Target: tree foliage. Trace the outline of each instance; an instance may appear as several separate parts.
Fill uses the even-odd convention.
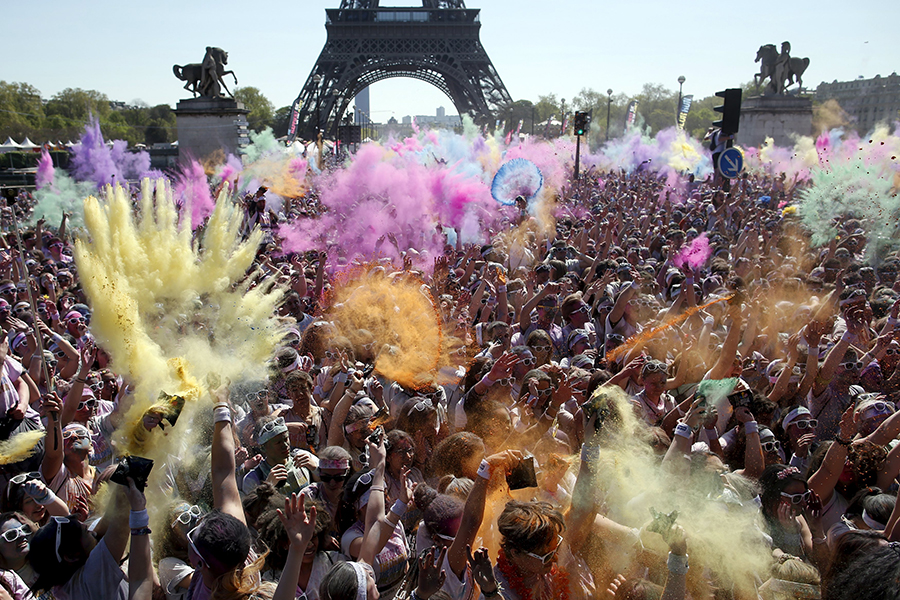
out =
[[[250,86],[235,88],[234,96],[235,100],[243,103],[246,109],[250,111],[248,115],[248,127],[256,132],[260,132],[267,127],[272,127],[274,118],[275,107],[258,88]]]
[[[108,139],[123,139],[133,145],[172,142],[177,138],[174,112],[169,105],[149,106],[139,100],[132,106],[111,103],[107,96],[100,91],[68,88],[56,94],[44,103],[39,90],[26,83],[0,81],[0,141],[10,137],[21,142],[26,136],[36,143],[78,140],[91,114],[99,120],[104,137]]]

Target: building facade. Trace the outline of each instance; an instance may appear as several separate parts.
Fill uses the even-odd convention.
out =
[[[836,100],[840,106],[851,118],[850,126],[854,128],[861,134],[865,134],[873,129],[876,124],[881,123],[890,124],[900,119],[900,76],[895,72],[885,78],[878,75],[870,79],[859,79],[843,82],[821,83],[816,89],[816,101],[821,103],[831,99]]]

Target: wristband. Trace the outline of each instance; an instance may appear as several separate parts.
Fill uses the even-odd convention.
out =
[[[636,290],[640,289],[641,285],[638,281],[632,281],[631,285],[630,287],[635,290]]]
[[[502,286],[497,286],[496,291],[498,294],[507,292],[507,286],[505,285],[500,285]]]
[[[138,536],[149,535],[153,532],[147,527],[140,528],[131,528],[131,536]]]
[[[838,444],[848,449],[852,442],[852,440],[846,440],[839,437],[837,437],[833,440]]]
[[[689,440],[693,438],[693,431],[691,427],[683,422],[681,422],[676,425],[674,432],[674,435],[680,436],[685,438]]]
[[[232,418],[231,411],[229,407],[224,405],[219,405],[214,408],[214,423],[227,422],[232,423]]]
[[[500,593],[500,589],[499,585],[491,592],[485,592],[482,588],[482,595],[486,598],[492,598],[498,596]]]
[[[385,490],[384,486],[372,486],[369,488],[369,492],[377,492],[375,491],[381,492],[385,492]]]
[[[845,331],[841,338],[841,341],[848,342],[849,342],[855,338],[853,334],[852,335],[848,329],[847,331]]]
[[[393,504],[390,509],[391,512],[402,518],[408,510],[407,504],[398,499]]]
[[[541,416],[540,418],[543,420],[547,420],[552,422],[552,421],[556,419],[556,415],[550,416],[546,410]]]
[[[75,380],[76,382],[80,382],[84,384],[86,384],[87,383],[85,378],[76,378]]]
[[[486,480],[490,480],[492,471],[492,468],[490,464],[487,460],[482,460],[477,472],[478,476]]]
[[[819,357],[819,349],[817,346],[815,349],[811,348],[808,349],[808,357],[812,357],[817,358]]]
[[[129,516],[129,526],[131,529],[146,528],[149,524],[149,517],[147,509],[137,511],[131,510]]]
[[[490,387],[494,385],[495,381],[491,379],[490,379],[488,374],[487,374],[481,379],[480,383],[486,386],[486,387]]]
[[[749,421],[744,424],[744,430],[746,436],[750,434],[759,432],[758,423],[755,421]]]
[[[600,454],[600,449],[599,445],[593,444],[588,444],[586,443],[582,445],[581,456],[581,460],[583,463],[588,462],[586,463],[594,462],[599,460]]]
[[[667,562],[667,567],[670,572],[677,575],[686,575],[689,569],[688,556],[682,556],[669,552]]]
[[[899,319],[891,317],[888,317],[886,321],[887,324],[893,326],[897,324]]]

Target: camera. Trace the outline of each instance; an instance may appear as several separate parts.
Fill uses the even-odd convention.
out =
[[[127,478],[130,477],[134,480],[135,485],[140,492],[144,490],[150,473],[154,464],[153,460],[136,456],[126,456],[118,462],[118,465],[110,480],[121,485],[128,486]]]
[[[731,394],[727,397],[729,402],[733,408],[748,407],[753,396],[752,390],[742,390],[741,391],[735,392]]]

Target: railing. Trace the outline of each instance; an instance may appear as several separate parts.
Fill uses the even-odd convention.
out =
[[[480,9],[421,9],[399,8],[379,8],[377,9],[351,9],[347,10],[335,9],[326,9],[326,24],[333,24],[338,23],[345,24],[354,23],[369,24],[392,23],[414,23],[418,24],[429,23],[480,23]]]

